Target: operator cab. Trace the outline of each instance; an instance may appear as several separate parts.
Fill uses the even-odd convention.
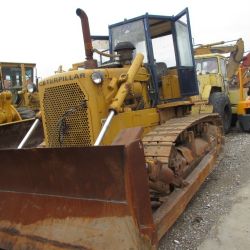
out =
[[[196,77],[190,26],[189,20],[188,9],[186,9],[176,16],[163,16],[146,14],[142,16],[128,20],[115,24],[109,26],[109,37],[106,37],[110,54],[114,54],[121,43],[127,42],[133,45],[135,49],[133,49],[133,57],[137,53],[142,53],[144,56],[144,65],[150,72],[152,76],[150,88],[150,94],[155,103],[160,103],[163,101],[177,99],[198,94],[198,89]],[[173,76],[172,79],[177,78],[176,82],[170,81],[169,76]],[[105,40],[103,36],[101,40]],[[117,59],[113,59],[113,61],[117,61]]]
[[[28,89],[27,90],[28,92],[33,93],[37,88],[36,65],[37,64],[31,63],[27,63],[5,62],[0,62],[0,92],[8,90],[12,93],[12,103],[17,105],[21,103],[22,100],[20,96],[20,91]]]

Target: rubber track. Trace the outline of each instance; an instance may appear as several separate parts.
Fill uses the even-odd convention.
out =
[[[198,124],[202,122],[207,122],[212,123],[219,126],[222,126],[218,114],[203,114],[198,116],[191,115],[184,117],[178,118],[174,118],[167,121],[165,123],[158,126],[146,135],[143,139],[144,152],[146,160],[151,160],[156,159],[160,161],[164,164],[168,164],[171,151],[172,147],[174,146],[177,139],[182,133],[193,126]]]

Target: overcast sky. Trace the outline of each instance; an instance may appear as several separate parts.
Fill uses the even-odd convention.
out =
[[[81,29],[81,25],[79,17],[75,15],[75,10],[79,8],[83,9],[88,15],[90,25],[91,35],[108,35],[108,25],[116,23],[123,20],[142,15],[146,13],[158,15],[176,15],[188,6],[190,15],[192,35],[196,44],[201,43],[207,43],[232,40],[242,37],[245,43],[245,51],[250,50],[250,23],[249,19],[250,1],[246,0],[231,1],[227,0],[177,0],[173,1],[165,0],[128,0],[124,1],[112,0],[52,0],[48,1],[42,0],[1,0],[1,13],[0,17],[1,29],[0,61],[15,62],[32,62],[37,63],[38,76],[43,78],[54,73],[60,64],[64,69],[68,69],[73,63],[83,61],[85,57]]]

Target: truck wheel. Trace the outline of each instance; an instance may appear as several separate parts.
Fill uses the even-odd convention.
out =
[[[17,109],[17,110],[20,115],[22,119],[27,119],[34,118],[35,116],[35,112],[29,108],[25,107],[20,107],[18,108]]]
[[[229,99],[224,93],[220,92],[215,92],[210,95],[209,102],[213,107],[213,112],[218,113],[221,117],[223,122],[224,132],[227,133],[229,132],[231,125],[232,117],[232,113],[230,101]]]

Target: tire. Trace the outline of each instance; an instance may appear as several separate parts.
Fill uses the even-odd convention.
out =
[[[34,118],[36,114],[35,113],[34,111],[29,108],[25,107],[21,107],[17,108],[17,110],[20,115],[22,119],[27,119]]]
[[[221,117],[223,122],[224,132],[224,133],[228,133],[230,129],[232,120],[232,113],[230,101],[229,99],[224,93],[220,92],[215,92],[210,95],[209,102],[213,107],[213,112],[215,113],[219,113],[219,114]]]

